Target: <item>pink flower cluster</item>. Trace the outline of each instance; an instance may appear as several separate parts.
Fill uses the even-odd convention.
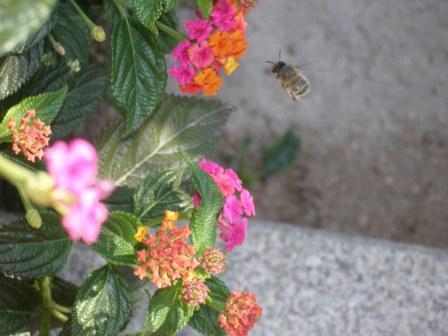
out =
[[[227,250],[231,251],[235,246],[240,245],[244,242],[246,234],[248,221],[247,217],[255,216],[255,208],[252,196],[248,190],[244,189],[240,179],[233,169],[225,169],[216,163],[202,159],[199,163],[199,167],[211,177],[217,185],[224,197],[224,204],[218,220],[218,227],[220,231],[220,238],[225,242]],[[197,192],[192,200],[195,207],[200,206],[200,196]]]
[[[219,75],[223,68],[228,76],[238,67],[238,60],[244,53],[247,47],[245,34],[246,22],[244,16],[247,12],[249,7],[234,0],[215,0],[209,19],[202,18],[198,11],[196,19],[186,21],[184,25],[187,32],[188,39],[182,41],[173,49],[172,58],[179,63],[169,69],[169,73],[179,84],[180,88],[183,93],[195,94],[201,92],[205,95],[215,95],[223,83]]]
[[[68,143],[62,141],[58,141],[50,147],[46,149],[44,157],[48,171],[53,178],[55,182],[56,189],[64,193],[68,193],[71,197],[66,197],[62,205],[57,206],[58,209],[62,209],[63,219],[62,225],[72,240],[80,240],[87,244],[93,244],[98,238],[101,230],[101,226],[106,220],[108,216],[108,212],[107,208],[101,201],[109,195],[114,188],[111,181],[97,180],[98,167],[97,162],[98,159],[96,150],[91,144],[84,140],[80,139],[76,139]]]

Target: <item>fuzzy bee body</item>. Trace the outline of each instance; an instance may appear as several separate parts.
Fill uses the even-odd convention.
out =
[[[310,86],[309,81],[303,74],[299,67],[287,64],[281,61],[273,64],[271,69],[273,74],[275,74],[277,79],[285,90],[289,96],[292,100],[297,101],[305,97],[310,91]]]

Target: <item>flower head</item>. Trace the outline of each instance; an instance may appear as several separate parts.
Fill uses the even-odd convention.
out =
[[[220,235],[219,236],[222,241],[226,244],[227,251],[232,251],[235,246],[242,245],[244,243],[247,231],[248,219],[243,217],[237,222],[230,222],[223,218],[221,215],[218,221],[217,225],[220,231]]]
[[[145,226],[139,226],[137,230],[137,232],[134,236],[134,239],[139,242],[142,242],[147,236],[148,232],[148,228]]]
[[[47,125],[38,118],[35,118],[36,114],[36,110],[27,111],[20,122],[18,129],[16,129],[16,120],[13,118],[10,119],[7,125],[12,137],[13,143],[12,147],[15,154],[22,153],[25,158],[34,163],[36,159],[41,160],[44,154],[44,148],[48,146],[49,142],[49,137],[51,134],[50,126]]]
[[[201,304],[205,303],[206,299],[208,296],[209,289],[201,279],[194,279],[183,283],[183,286],[181,294],[181,299],[186,303],[192,306],[198,307]]]
[[[200,42],[192,46],[188,51],[189,57],[193,65],[201,69],[205,68],[209,66],[213,63],[214,59],[214,56],[211,49],[209,47],[206,41]]]
[[[210,16],[213,23],[220,31],[227,32],[231,30],[234,27],[235,23],[234,17],[237,12],[236,6],[232,4],[229,0],[218,0],[215,4],[211,13]]]
[[[105,205],[101,201],[109,195],[114,188],[112,182],[104,180],[97,180],[98,167],[97,164],[97,153],[94,147],[86,141],[81,139],[76,139],[68,143],[58,141],[46,150],[44,156],[47,168],[54,181],[56,190],[58,194],[68,194],[72,197],[65,197],[61,200],[57,201],[54,206],[63,216],[63,226],[66,231],[72,240],[80,240],[88,244],[95,242],[99,236],[102,224],[106,221],[108,215],[108,211]]]
[[[194,83],[202,87],[204,95],[209,96],[216,95],[217,92],[222,85],[222,81],[221,79],[214,70],[210,68],[207,68],[197,74],[194,78]]]
[[[240,292],[234,292],[226,299],[226,307],[222,313],[218,316],[218,322],[222,329],[226,332],[228,336],[245,336],[252,329],[262,313],[262,308],[256,303],[256,299],[254,293]]]
[[[209,36],[213,29],[208,20],[202,19],[196,19],[192,20],[187,20],[185,23],[185,27],[187,31],[188,37],[189,39],[198,41],[199,42],[206,40]]]
[[[191,46],[191,43],[187,40],[183,40],[173,49],[172,54],[173,59],[178,61],[181,64],[185,64],[189,62],[188,50]]]
[[[180,85],[185,85],[191,82],[193,79],[196,73],[194,69],[190,64],[186,63],[177,66],[173,66],[168,70],[168,74],[176,80],[179,84]]]
[[[207,247],[204,251],[201,259],[200,264],[204,271],[209,273],[216,274],[222,273],[224,271],[225,263],[225,257],[224,253],[220,250],[216,248],[212,247]]]
[[[150,281],[160,288],[171,286],[175,280],[180,279],[187,281],[192,279],[194,270],[199,263],[194,256],[195,252],[195,248],[187,243],[186,239],[190,236],[191,232],[187,226],[181,228],[175,227],[172,229],[161,229],[154,235],[149,236],[144,242],[145,248],[137,252],[138,267],[136,269],[134,274],[138,276],[142,279],[148,275]]]

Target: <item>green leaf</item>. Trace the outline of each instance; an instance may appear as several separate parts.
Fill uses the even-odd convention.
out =
[[[112,93],[118,104],[122,108],[126,111],[126,132],[122,136],[127,136],[138,129],[154,112],[164,96],[167,78],[165,62],[157,40],[149,34],[145,35],[139,29],[138,25],[133,22],[129,22],[126,18],[122,18],[118,23],[114,25],[112,36],[112,75],[111,79],[112,89]]]
[[[194,311],[193,307],[186,304],[180,300],[180,295],[182,287],[180,280],[179,282],[173,286],[157,290],[151,299],[148,312],[145,321],[142,335],[161,336],[170,336],[174,335],[186,326]]]
[[[133,201],[133,197],[135,193],[135,188],[130,188],[126,186],[118,186],[113,192],[105,201],[106,204],[111,211],[122,211],[132,213],[134,208]]]
[[[91,246],[91,248],[103,256],[108,262],[121,265],[128,265],[132,266],[136,264],[134,246],[136,242],[134,236],[137,231],[137,227],[141,224],[138,218],[128,213],[122,212],[111,212],[109,218],[105,225],[103,225],[100,236],[96,243]]]
[[[17,54],[13,53],[7,55],[0,59],[0,100],[1,100],[15,93],[38,69],[43,52],[43,43],[39,43],[22,53]]]
[[[103,68],[98,66],[89,65],[83,67],[80,72],[75,74],[74,78],[69,82],[69,91],[62,107],[52,124],[52,139],[62,138],[70,134],[75,129],[82,125],[87,116],[94,112],[102,99],[107,77]]]
[[[55,11],[55,24],[52,30],[52,35],[56,41],[63,45],[65,52],[64,58],[67,60],[73,60],[77,59],[81,64],[88,63],[89,47],[91,43],[90,30],[71,4],[67,2],[60,2]]]
[[[72,312],[71,331],[72,335],[114,335],[123,329],[128,323],[130,316],[130,302],[128,286],[125,280],[118,273],[113,270],[111,266],[107,265],[91,273],[80,287]]]
[[[212,277],[206,280],[205,282],[207,286],[209,289],[209,295],[212,300],[213,301],[217,301],[222,304],[225,304],[227,298],[231,293],[230,289],[225,285],[225,283],[218,278],[214,276],[212,276]]]
[[[4,54],[7,52],[11,51],[26,40],[29,36],[37,31],[45,22],[49,17],[56,0],[3,0],[1,4],[0,17],[0,55]]]
[[[70,282],[64,280],[58,277],[54,277],[52,283],[52,295],[55,302],[59,304],[67,307],[71,307],[74,303],[79,289],[76,285]]]
[[[286,170],[292,167],[296,161],[300,150],[300,139],[290,130],[278,138],[274,145],[269,148],[264,152],[263,157],[262,175],[264,176]]]
[[[35,314],[40,302],[40,297],[30,282],[7,278],[1,275],[0,276],[0,335],[9,335],[13,333],[18,332],[29,325],[32,318]]]
[[[164,12],[166,13],[172,11],[180,4],[181,0],[162,0],[162,1],[164,4]]]
[[[192,241],[196,248],[198,254],[202,254],[202,253],[206,247],[213,246],[216,240],[217,228],[216,228],[218,216],[223,205],[223,197],[216,184],[213,179],[195,164],[192,164],[191,168],[192,172],[192,181],[195,188],[201,196],[201,203],[199,207],[193,211],[190,226],[192,233]]]
[[[4,140],[10,138],[10,132],[7,127],[7,125],[11,118],[15,118],[17,124],[22,119],[26,112],[32,109],[36,110],[36,116],[47,124],[50,124],[56,116],[62,106],[69,87],[64,86],[63,88],[57,91],[45,93],[35,96],[29,97],[23,100],[18,104],[10,108],[7,112],[0,126],[0,139]]]
[[[218,318],[220,313],[212,308],[206,305],[201,305],[199,310],[195,311],[193,316],[189,322],[190,326],[203,335],[208,336],[225,336],[227,335],[220,327],[218,323]]]
[[[139,20],[144,26],[153,31],[156,30],[155,23],[160,16],[161,16],[164,5],[164,0],[133,0],[134,8],[136,14]]]
[[[170,53],[174,47],[179,43],[178,39],[174,38],[162,30],[159,30],[158,36],[160,45],[162,50],[164,54]],[[159,18],[159,21],[166,25],[174,30],[178,29],[179,20],[174,10],[164,14]]]
[[[151,173],[145,178],[143,182],[137,190],[134,196],[134,212],[141,220],[149,220],[163,215],[164,210],[184,212],[191,206],[191,197],[179,189],[181,174],[175,171],[163,171],[161,172]]]
[[[191,157],[195,158],[206,154],[213,145],[215,145],[231,109],[218,101],[168,95],[153,117],[142,126],[133,136],[123,141],[123,137],[126,133],[123,122],[115,124],[104,133],[99,145],[100,150],[100,177],[114,180],[118,186],[125,185],[129,187],[135,187],[141,184],[148,172],[160,169],[180,169],[188,164],[179,158],[179,152],[184,151]]]
[[[42,212],[41,214],[43,225],[39,230],[32,229],[24,218],[15,221],[11,223],[0,225],[0,271],[9,273],[26,278],[33,277],[40,277],[54,274],[61,270],[65,264],[72,245],[66,234],[61,227],[59,216],[52,212]]]
[[[198,7],[202,15],[202,17],[206,18],[210,15],[212,8],[213,4],[213,0],[196,0],[196,4]]]

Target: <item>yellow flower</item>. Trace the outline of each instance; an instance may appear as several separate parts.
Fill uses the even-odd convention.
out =
[[[226,74],[229,76],[238,68],[239,64],[235,59],[234,57],[229,57],[226,61],[224,65],[224,69]]]
[[[137,232],[134,236],[134,237],[136,241],[141,242],[146,238],[148,232],[148,228],[143,226],[139,226]]]

